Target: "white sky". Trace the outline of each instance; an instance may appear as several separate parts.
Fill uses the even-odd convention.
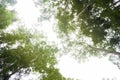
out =
[[[66,55],[61,58],[59,63],[58,66],[60,69],[60,71],[65,77],[78,78],[82,80],[101,80],[103,77],[108,78],[114,78],[116,80],[120,80],[119,76],[120,72],[120,70],[118,70],[118,68],[109,61],[108,62],[108,58],[100,58],[102,59],[94,58],[89,58],[91,59],[87,62],[83,63],[77,63],[74,59],[67,55]],[[18,2],[18,3],[15,7],[16,11],[18,12],[18,16],[22,21],[23,22],[27,25],[26,26],[30,27],[30,26],[35,28],[35,26],[32,25],[38,24],[37,23],[37,19],[40,13],[35,6],[32,0],[17,0]],[[48,37],[50,41],[59,40],[56,37],[55,31],[54,33],[52,27],[54,23],[54,19],[53,19],[49,22],[50,21],[44,22],[46,21],[42,22],[42,28],[40,25],[36,27],[38,30],[40,30],[38,29],[43,30]],[[28,78],[24,78],[23,80],[29,80]]]
[[[64,56],[63,56],[60,61],[59,64],[60,71],[63,75],[67,77],[76,78],[82,80],[102,80],[103,78],[107,79],[108,78],[112,78],[116,80],[120,80],[119,73],[120,75],[120,72],[118,68],[116,67],[118,66],[113,65],[110,61],[109,62],[107,57],[105,57],[100,59],[95,57],[93,59],[93,57],[89,59],[90,60],[83,63],[79,63],[74,59],[68,55]]]
[[[18,3],[17,4],[15,7],[15,9],[16,9],[18,13],[18,17],[27,25],[25,26],[30,26],[36,23],[37,21],[37,17],[39,17],[39,12],[35,6],[32,0],[17,0]]]

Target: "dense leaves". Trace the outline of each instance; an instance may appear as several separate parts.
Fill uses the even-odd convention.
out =
[[[23,32],[17,33],[19,32],[15,32],[13,33],[3,33],[6,35],[2,35],[1,40],[2,44],[1,42],[0,60],[0,70],[1,68],[0,74],[1,78],[5,80],[9,79],[13,74],[22,72],[23,73],[25,72],[26,74],[29,73],[30,67],[32,67],[32,69],[39,72],[42,76],[41,78],[44,80],[47,80],[43,78],[48,78],[50,75],[53,79],[57,80],[62,78],[62,76],[59,72],[54,66],[56,63],[55,53],[57,52],[57,48],[53,47],[55,46],[46,45],[48,44],[44,41],[33,42],[33,38],[31,34],[29,38],[28,35],[30,34],[23,34],[25,32]],[[56,77],[55,79],[54,75],[59,75],[59,77]],[[22,71],[22,69],[26,69]]]
[[[120,56],[119,47],[120,49],[120,1],[118,0],[103,0],[105,1],[97,0],[60,0],[56,1],[53,1],[53,7],[54,7],[58,8],[54,11],[56,11],[56,15],[55,15],[58,21],[58,30],[60,31],[59,34],[62,35],[63,40],[64,50],[67,53],[72,53],[73,56],[74,54],[76,58],[80,60],[80,59],[85,57],[86,58],[92,56],[103,56],[107,55],[108,53],[112,53],[112,55],[108,55],[115,57],[114,55]],[[113,62],[115,60],[114,58]]]
[[[32,32],[32,33],[25,28],[25,29],[21,27],[16,30],[9,32],[5,32],[4,29],[5,28],[11,23],[12,19],[12,14],[7,10],[4,7],[0,6],[0,26],[0,80],[9,80],[9,79],[12,75],[16,75],[15,78],[16,79],[18,80],[23,73],[25,75],[30,74],[31,71],[35,71],[40,73],[40,80],[65,80],[65,78],[60,74],[58,69],[55,66],[57,62],[56,59],[56,54],[58,50],[54,45],[50,45],[44,40],[42,35],[36,34],[36,32]]]
[[[74,31],[76,29],[80,28],[80,32],[81,32],[85,35],[92,38],[93,42],[96,44],[102,42],[104,40],[106,40],[106,36],[110,36],[108,31],[109,29],[115,32],[113,35],[119,37],[120,18],[119,20],[120,14],[119,1],[109,0],[102,1],[98,0],[69,0],[63,1],[60,4],[61,0],[59,0],[56,5],[57,5],[58,10],[56,11],[58,12],[56,16],[58,20],[58,25],[60,30],[65,33],[71,32],[71,30]],[[114,38],[115,40],[115,37]]]

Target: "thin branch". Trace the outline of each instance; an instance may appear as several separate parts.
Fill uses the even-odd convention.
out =
[[[9,78],[14,74],[16,73],[24,67],[22,66],[20,67],[14,71],[9,75]]]
[[[108,53],[114,54],[120,56],[120,52],[112,51],[101,48],[97,48],[90,45],[88,46],[96,50],[102,51]]]
[[[10,74],[6,75],[5,76],[3,79],[4,80],[9,80],[10,77],[14,74],[18,72],[22,67],[23,66],[20,67],[14,71]]]
[[[17,67],[19,68],[17,69],[10,74],[5,75],[3,78],[3,80],[9,80],[10,77],[17,72],[22,68],[23,68],[23,66],[19,66],[21,67]],[[15,63],[8,67],[2,70],[0,73],[1,75],[4,71],[8,70],[13,67],[14,69],[14,66],[17,66],[15,65],[16,61],[15,62]]]
[[[85,11],[90,5],[89,3],[78,15],[78,16],[82,15]]]
[[[113,6],[119,3],[120,1],[119,0],[114,3],[111,5]]]

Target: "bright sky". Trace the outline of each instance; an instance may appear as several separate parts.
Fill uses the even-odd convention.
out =
[[[111,78],[115,80],[120,80],[119,73],[120,75],[120,72],[118,68],[109,61],[108,62],[108,58],[106,57],[100,59],[98,58],[93,57],[89,59],[90,60],[83,63],[79,63],[73,58],[68,55],[66,55],[62,57],[59,63],[60,72],[65,76],[67,77],[76,78],[82,80],[102,80],[103,78],[108,79],[106,78]]]
[[[59,62],[58,66],[60,70],[61,73],[66,77],[77,78],[83,80],[101,80],[103,77],[108,78],[114,78],[114,80],[120,80],[119,73],[120,75],[120,70],[118,70],[118,68],[109,61],[108,62],[108,58],[104,57],[106,58],[97,59],[99,58],[90,58],[90,60],[84,63],[78,63],[72,58],[68,55],[66,55],[62,57]],[[16,11],[18,12],[18,16],[22,21],[23,22],[24,22],[26,26],[30,27],[32,25],[32,27],[36,27],[34,26],[33,25],[38,24],[37,21],[38,16],[41,14],[35,6],[32,0],[17,0],[18,2],[16,6],[15,7]],[[41,30],[42,29],[48,37],[51,41],[57,40],[56,35],[52,28],[52,27],[54,23],[54,19],[51,19],[50,23],[49,21],[44,21],[40,24],[42,24],[42,28],[41,25],[37,26],[36,28]],[[21,80],[26,80],[30,78],[30,75],[29,78],[25,78]]]
[[[25,26],[30,26],[36,23],[37,21],[37,17],[39,17],[39,15],[40,15],[38,10],[35,6],[35,5],[32,0],[17,0],[18,3],[17,4],[15,7],[16,11],[17,9],[18,17],[27,25]]]

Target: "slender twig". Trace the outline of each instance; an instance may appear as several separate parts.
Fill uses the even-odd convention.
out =
[[[85,11],[90,5],[89,3],[78,15],[78,16],[82,15]]]

